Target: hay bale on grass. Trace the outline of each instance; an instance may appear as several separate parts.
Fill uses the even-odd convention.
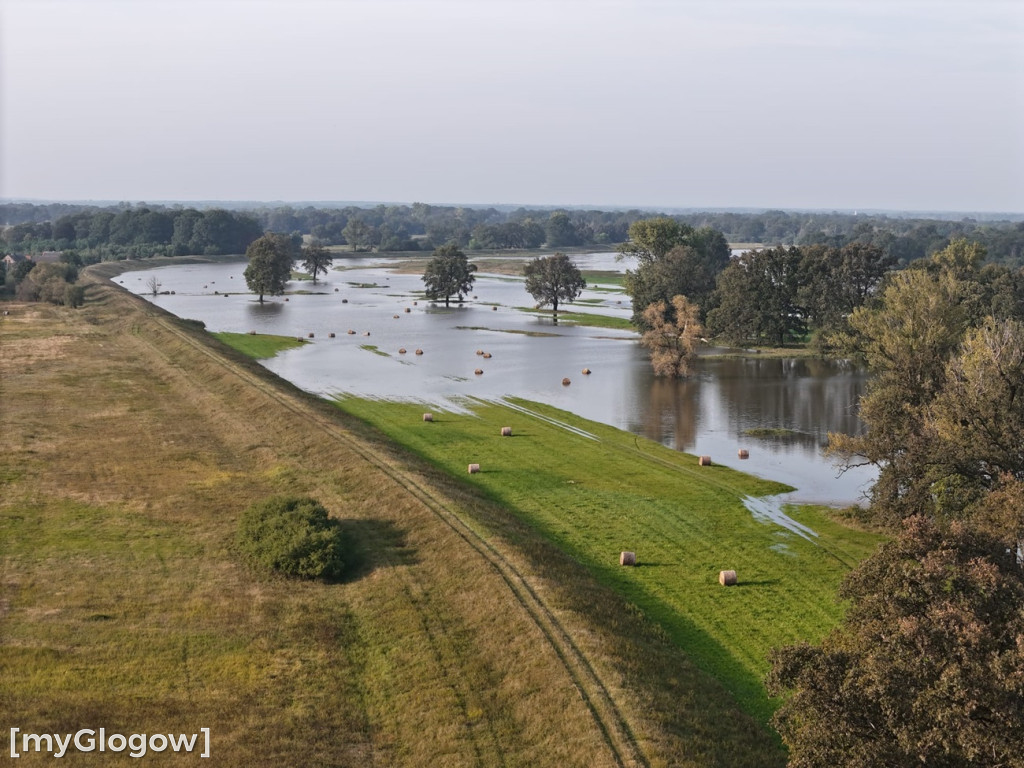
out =
[[[506,426],[501,428],[500,433],[502,437],[507,437],[512,435],[512,431],[511,427]]]
[[[699,456],[698,462],[699,466],[709,466],[712,464],[711,457],[706,455]]]
[[[468,464],[468,473],[471,474],[480,473],[480,465],[475,463]]]
[[[722,570],[719,575],[719,581],[722,586],[732,586],[737,584],[737,575],[735,570]]]
[[[421,419],[425,422],[433,422],[433,417],[432,413],[424,413]]]
[[[620,566],[636,566],[636,553],[629,551],[622,551],[620,554]]]
[[[254,330],[250,330],[249,333],[249,335],[257,335],[257,332]]]
[[[314,338],[314,334],[315,333],[312,332],[308,333],[308,338]]]

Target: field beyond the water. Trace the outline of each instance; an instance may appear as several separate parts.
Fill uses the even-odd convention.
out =
[[[587,534],[586,509],[549,495],[573,463],[573,433],[559,428],[541,440],[547,422],[532,416],[514,424],[515,438],[494,441],[446,414],[423,426],[419,409],[374,404],[399,420],[385,432],[435,426],[434,436],[464,432],[485,471],[468,479],[463,455],[431,456],[429,443],[409,451],[378,431],[326,401],[300,391],[198,328],[100,279],[87,277],[86,305],[79,310],[7,302],[0,326],[0,641],[0,751],[10,755],[10,727],[25,733],[73,733],[83,728],[121,733],[193,733],[209,727],[213,764],[231,766],[327,765],[348,766],[781,766],[785,755],[759,716],[758,696],[735,699],[706,669],[718,672],[665,618],[678,608],[664,595],[665,615],[652,608],[653,581],[677,585],[667,543],[664,556],[639,536],[631,539],[643,565],[634,571],[615,567],[625,528],[604,529],[596,507]],[[339,584],[297,582],[252,572],[240,563],[231,545],[240,513],[254,502],[279,493],[315,495],[342,522],[349,542],[351,573]],[[576,522],[529,510],[530,485],[506,462],[509,485],[498,484],[503,457],[521,451],[523,461],[556,446],[535,488],[553,506],[563,504]],[[757,583],[726,591],[713,582],[702,599],[749,608]],[[599,491],[581,454],[564,490]],[[844,566],[837,566],[820,589],[825,617],[837,615],[829,592]],[[700,594],[720,557],[709,554],[693,588]],[[621,452],[611,432],[599,434],[610,461]],[[51,764],[52,755],[23,753],[25,765]],[[127,752],[102,756],[103,764],[134,764]],[[753,566],[736,564],[742,582],[756,579]],[[162,759],[201,765],[196,755]],[[703,478],[726,478],[726,471],[713,467]],[[652,470],[637,458],[635,471],[646,477]],[[763,551],[755,539],[747,561]]]

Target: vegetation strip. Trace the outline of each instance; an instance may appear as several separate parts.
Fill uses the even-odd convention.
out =
[[[769,649],[788,643],[818,640],[840,620],[842,610],[833,597],[845,571],[872,551],[880,537],[844,528],[814,508],[793,509],[789,515],[820,534],[812,543],[780,527],[755,521],[742,502],[746,496],[777,493],[787,488],[718,466],[699,468],[695,458],[544,405],[513,399],[507,404],[475,402],[471,414],[448,414],[440,424],[424,425],[418,419],[422,406],[344,398],[340,406],[383,430],[386,434],[456,476],[464,477],[466,461],[480,462],[481,471],[472,482],[590,568],[597,578],[636,603],[703,667],[722,680],[747,710],[766,722],[774,708],[762,685]],[[736,568],[741,588],[724,594],[714,580],[722,568]],[[641,568],[624,570],[615,564],[620,550],[636,550]],[[513,439],[499,438],[499,427],[512,424]]]

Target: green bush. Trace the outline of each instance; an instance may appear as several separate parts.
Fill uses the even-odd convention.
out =
[[[241,517],[237,538],[238,547],[246,558],[256,566],[290,576],[309,579],[338,579],[344,570],[342,533],[340,523],[328,517],[327,511],[317,500],[307,497],[274,497],[248,507]]]

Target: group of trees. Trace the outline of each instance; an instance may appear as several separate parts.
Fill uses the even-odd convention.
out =
[[[993,300],[980,246],[958,240],[923,264],[893,274],[876,301],[852,311],[843,341],[846,353],[860,355],[874,371],[859,410],[868,430],[860,436],[831,436],[830,449],[848,463],[871,462],[880,468],[866,517],[893,533],[893,539],[847,577],[840,596],[851,603],[844,622],[817,647],[804,644],[773,652],[769,690],[787,696],[775,719],[795,766],[839,765],[1024,766],[1024,549],[1024,321],[1019,306]]]
[[[78,284],[78,265],[69,261],[39,263],[26,259],[9,266],[0,261],[0,294],[13,294],[19,301],[43,301],[75,308],[81,306],[84,301],[84,287]]]

